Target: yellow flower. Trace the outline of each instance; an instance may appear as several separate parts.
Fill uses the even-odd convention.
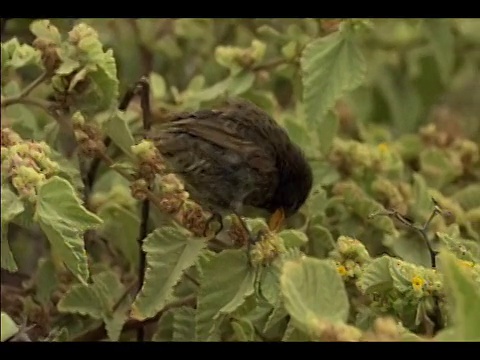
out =
[[[337,271],[342,277],[347,275],[347,271],[345,267],[346,266],[340,265],[338,266],[337,267]]]
[[[422,289],[425,282],[423,278],[419,276],[414,276],[412,279],[412,287],[413,287],[415,291],[419,291]]]
[[[388,144],[385,142],[383,142],[378,145],[378,150],[383,154],[388,153],[390,149]]]

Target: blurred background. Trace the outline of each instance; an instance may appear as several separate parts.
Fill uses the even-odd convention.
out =
[[[121,93],[142,75],[156,73],[157,97],[166,104],[180,102],[183,108],[203,105],[189,96],[200,89],[210,89],[209,93],[202,93],[202,102],[216,99],[223,90],[210,87],[227,78],[231,67],[219,47],[252,48],[252,41],[258,40],[266,44],[265,54],[255,70],[255,82],[242,92],[242,96],[250,98],[270,111],[295,107],[301,100],[301,79],[298,58],[301,51],[308,42],[337,29],[341,19],[49,19],[62,31],[69,31],[77,22],[84,22],[96,28],[104,45],[113,49],[117,62]],[[434,122],[452,136],[465,136],[478,140],[480,136],[480,19],[371,19],[371,29],[360,36],[359,42],[367,61],[367,81],[337,104],[337,109],[341,122],[341,131],[353,134],[363,129],[357,125],[383,124],[389,127],[393,136],[416,131],[428,122]],[[34,38],[29,29],[30,19],[2,19],[2,42],[14,37],[29,44]]]

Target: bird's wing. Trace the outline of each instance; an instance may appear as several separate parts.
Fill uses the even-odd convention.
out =
[[[263,149],[261,145],[241,137],[242,132],[234,121],[230,121],[226,119],[218,119],[222,112],[214,111],[203,111],[192,114],[188,117],[175,120],[167,124],[165,128],[161,130],[171,133],[179,132],[180,133],[186,133],[211,143],[222,148],[227,149],[241,155],[250,166],[264,172],[275,171],[275,161],[271,158],[271,154]]]

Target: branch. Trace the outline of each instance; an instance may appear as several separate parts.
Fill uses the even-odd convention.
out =
[[[22,98],[16,96],[12,97],[5,98],[1,100],[1,107],[4,108],[13,105],[17,104],[32,105],[40,108],[47,113],[51,115],[51,110],[55,105],[54,103],[43,99],[26,97]]]
[[[443,212],[436,201],[432,197],[432,201],[434,204],[434,208],[427,221],[422,225],[418,225],[414,224],[411,220],[406,217],[402,215],[396,210],[393,209],[375,213],[368,216],[369,219],[373,218],[377,216],[387,216],[392,217],[396,219],[406,226],[417,231],[421,235],[424,242],[430,254],[431,264],[431,268],[436,268],[436,256],[438,252],[433,249],[429,240],[427,232],[430,225],[432,221],[438,214],[442,214]]]
[[[33,104],[45,104],[45,103],[50,104],[49,102],[45,102],[44,100],[26,98],[32,91],[46,80],[49,78],[47,72],[43,72],[43,73],[28,85],[17,95],[10,97],[2,99],[1,103],[1,107],[6,107],[13,104],[25,102],[25,100]],[[33,99],[33,103],[32,102]]]

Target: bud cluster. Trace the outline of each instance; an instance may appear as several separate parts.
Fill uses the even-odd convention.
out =
[[[1,139],[2,181],[9,180],[18,193],[20,197],[32,202],[36,201],[37,190],[48,178],[59,172],[59,165],[50,159],[51,149],[45,142],[37,142],[24,140],[10,128],[3,128],[1,131]]]

